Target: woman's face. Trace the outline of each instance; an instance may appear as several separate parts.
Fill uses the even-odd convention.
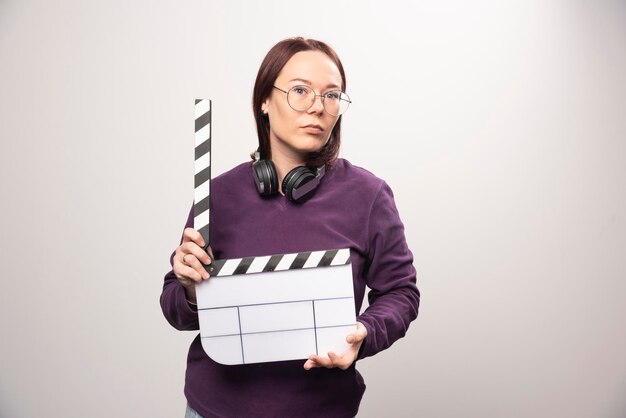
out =
[[[296,158],[303,161],[307,153],[318,151],[327,143],[338,117],[331,115],[325,111],[320,97],[316,97],[312,106],[307,111],[296,111],[289,106],[286,93],[273,88],[272,94],[263,102],[262,111],[267,113],[270,121],[270,142],[273,158],[278,153],[292,158]],[[278,88],[288,92],[292,87],[302,85],[311,87],[316,94],[323,94],[332,90],[341,90],[342,82],[341,75],[336,65],[327,55],[319,51],[302,51],[293,55],[280,72],[274,84]]]

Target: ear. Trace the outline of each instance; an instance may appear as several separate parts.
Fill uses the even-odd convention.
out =
[[[261,112],[263,115],[267,115],[268,114],[269,98],[262,103],[261,108]]]

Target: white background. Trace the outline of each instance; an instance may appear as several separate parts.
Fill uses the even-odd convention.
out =
[[[265,53],[278,41],[294,34],[323,39],[335,47],[345,64],[353,105],[343,119],[343,156],[382,177],[393,187],[415,261],[422,298],[420,316],[405,337],[389,350],[358,364],[368,386],[359,417],[622,417],[626,415],[626,110],[626,4],[622,1],[316,1],[68,1],[60,2],[1,0],[0,5],[0,260],[2,264],[0,300],[0,417],[178,417],[184,414],[183,382],[187,348],[196,333],[174,331],[162,316],[158,301],[171,250],[176,247],[193,195],[193,98],[206,96],[214,101],[214,175],[246,160],[256,141],[250,102],[255,74]]]

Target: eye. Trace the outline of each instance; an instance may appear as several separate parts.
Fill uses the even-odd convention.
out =
[[[296,86],[291,89],[291,90],[294,94],[299,95],[307,95],[310,93],[310,89],[305,86]]]
[[[331,91],[324,94],[326,100],[331,100],[336,101],[340,99],[341,92],[337,91]]]

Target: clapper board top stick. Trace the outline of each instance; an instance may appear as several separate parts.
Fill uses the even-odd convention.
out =
[[[196,293],[202,346],[209,357],[219,363],[229,365],[302,359],[312,354],[325,355],[330,351],[340,354],[350,346],[345,340],[348,333],[356,329],[356,323],[351,264],[349,249],[327,250],[220,260],[213,260],[209,270],[211,278],[196,285]],[[211,101],[198,98],[195,102],[195,171],[194,228],[199,231],[208,247],[209,243],[210,206]]]
[[[194,228],[200,233],[204,240],[205,250],[209,247],[210,200],[211,158],[211,101],[206,99],[195,99],[195,157],[194,196]]]

